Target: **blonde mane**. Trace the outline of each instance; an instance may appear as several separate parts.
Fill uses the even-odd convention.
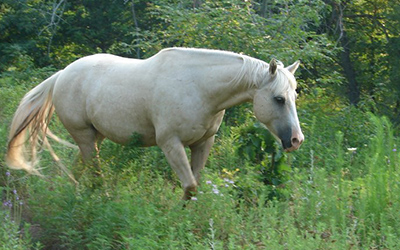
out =
[[[181,52],[195,54],[199,53],[203,55],[208,55],[240,59],[242,62],[242,67],[236,75],[230,82],[235,85],[241,84],[245,84],[244,88],[254,88],[258,89],[263,87],[268,84],[271,90],[277,93],[284,91],[288,91],[290,88],[294,90],[297,84],[294,76],[286,69],[282,63],[278,61],[278,65],[275,78],[269,75],[269,64],[261,60],[248,56],[228,51],[215,50],[192,48],[169,48],[161,51],[160,53]]]
[[[289,72],[284,66],[283,64],[279,62],[275,77],[271,78],[269,74],[269,64],[263,61],[248,56],[242,55],[238,55],[242,58],[243,62],[242,68],[232,81],[232,82],[236,84],[243,83],[247,84],[247,88],[260,88],[268,84],[270,89],[277,93],[287,91],[290,89],[296,90],[297,84],[294,75]]]

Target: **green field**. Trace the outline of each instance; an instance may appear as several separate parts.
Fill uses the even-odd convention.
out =
[[[79,183],[78,187],[74,185],[52,160],[48,152],[42,152],[41,162],[42,172],[47,178],[41,178],[6,169],[3,160],[0,178],[2,193],[0,240],[2,249],[122,249],[393,249],[399,248],[400,177],[398,140],[389,121],[353,108],[324,104],[322,98],[310,98],[315,102],[307,101],[308,96],[299,100],[299,116],[307,139],[298,152],[284,154],[275,142],[274,147],[264,145],[269,137],[250,114],[240,126],[222,125],[203,176],[200,188],[195,200],[184,202],[180,201],[182,193],[179,181],[168,165],[161,151],[157,148],[122,147],[105,140],[101,153],[101,166],[104,177],[95,177],[90,166],[82,166],[75,150],[53,144],[65,164],[71,168]],[[16,86],[13,77],[1,77],[1,126],[0,135],[2,160],[6,149],[7,127],[20,98],[44,73],[38,70],[36,75],[19,80]],[[67,140],[68,136],[56,118],[51,125],[52,130]]]

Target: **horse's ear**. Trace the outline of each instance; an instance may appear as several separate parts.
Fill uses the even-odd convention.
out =
[[[298,67],[299,67],[300,63],[299,59],[298,61],[297,61],[291,65],[285,68],[287,69],[287,70],[293,74],[294,74]]]
[[[274,58],[270,61],[269,66],[269,71],[270,75],[274,75],[276,74],[277,66],[277,62]]]

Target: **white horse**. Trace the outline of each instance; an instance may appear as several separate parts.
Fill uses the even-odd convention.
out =
[[[159,145],[181,182],[184,190],[183,199],[189,199],[197,187],[201,169],[205,164],[214,141],[214,137],[222,121],[226,109],[244,102],[252,101],[255,115],[282,143],[284,150],[289,151],[298,149],[304,139],[300,128],[295,105],[297,83],[293,75],[299,65],[298,61],[286,68],[273,58],[269,64],[247,56],[228,52],[200,49],[170,48],[161,51],[152,57],[144,60],[131,59],[105,54],[89,56],[79,59],[41,83],[25,95],[16,112],[11,125],[6,160],[9,167],[39,174],[35,166],[36,147],[40,139],[49,146],[46,139],[47,125],[54,109],[65,127],[78,145],[84,161],[89,162],[98,155],[98,146],[105,137],[119,144],[127,144],[135,132],[141,136],[143,146]],[[190,163],[185,151],[185,145],[192,151]],[[25,143],[30,146],[29,150],[24,150]]]

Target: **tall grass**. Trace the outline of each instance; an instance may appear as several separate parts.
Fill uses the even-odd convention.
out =
[[[76,152],[61,147],[56,150],[66,164],[70,166],[80,184],[76,186],[56,168],[50,157],[44,151],[41,163],[47,178],[43,179],[16,171],[7,172],[4,162],[0,159],[0,182],[2,206],[0,210],[0,249],[269,249],[399,249],[400,225],[399,141],[390,122],[385,118],[381,118],[349,108],[326,111],[305,105],[305,109],[299,111],[306,138],[305,143],[299,151],[286,156],[289,168],[278,185],[266,184],[260,164],[242,158],[238,152],[240,144],[238,134],[242,130],[223,125],[202,178],[198,194],[189,202],[179,201],[182,194],[179,182],[167,163],[161,151],[156,148],[142,149],[118,146],[106,141],[102,147],[101,167],[103,171],[103,179],[99,182],[88,167],[76,163]],[[22,96],[24,89],[22,85],[12,92],[13,85],[0,81],[3,98],[10,92],[16,97]],[[0,120],[9,121],[16,102],[10,99],[10,103],[4,102],[0,114]],[[6,145],[6,125],[0,125],[0,145]],[[51,125],[63,137],[62,125],[56,122]],[[4,146],[0,151],[2,156],[5,151]]]

